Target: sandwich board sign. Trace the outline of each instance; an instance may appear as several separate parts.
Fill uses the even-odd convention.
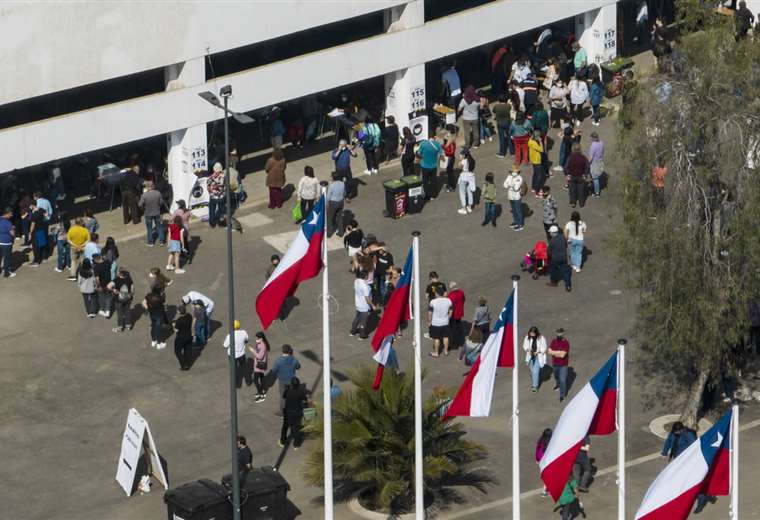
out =
[[[168,490],[168,483],[161,464],[157,448],[147,422],[136,409],[130,409],[128,415],[117,466],[116,480],[121,486],[129,497],[132,493],[137,473],[138,462],[143,451],[145,452],[148,465],[148,473]]]

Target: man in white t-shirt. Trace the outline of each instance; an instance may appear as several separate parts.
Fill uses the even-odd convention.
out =
[[[367,321],[371,311],[376,308],[372,301],[370,284],[366,281],[367,273],[361,270],[356,273],[356,279],[354,283],[355,303],[355,316],[350,329],[350,335],[355,336],[360,340],[365,340],[368,336],[368,332],[366,329]]]
[[[452,311],[452,301],[445,296],[445,289],[439,286],[436,290],[436,298],[430,301],[428,312],[428,320],[430,327],[430,334],[434,341],[434,350],[428,354],[433,357],[439,357],[441,342],[443,345],[444,355],[448,356],[450,331],[449,322]]]
[[[240,329],[240,322],[235,319],[233,323],[234,331],[234,354],[236,366],[236,384],[239,389],[242,385],[242,380],[244,376],[249,387],[252,382],[251,376],[246,369],[246,356],[245,358],[246,346],[249,341],[249,337],[246,331]],[[230,354],[230,337],[229,333],[225,338],[223,345],[227,352],[228,357]]]

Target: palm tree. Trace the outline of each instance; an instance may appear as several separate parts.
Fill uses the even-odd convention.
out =
[[[365,366],[349,376],[355,388],[342,394],[333,401],[332,411],[334,494],[337,501],[347,501],[358,494],[363,505],[369,509],[394,516],[414,509],[414,379],[405,374],[386,371],[379,392],[372,389],[374,377],[373,370]],[[486,470],[471,467],[473,463],[485,459],[487,454],[485,447],[464,439],[466,433],[461,424],[451,420],[442,420],[442,409],[449,400],[440,394],[428,397],[423,404],[423,427],[425,502],[427,511],[446,508],[450,503],[464,503],[464,497],[457,488],[468,487],[486,493],[486,485],[495,485],[496,479]],[[316,486],[322,486],[324,473],[322,443],[315,443],[307,457],[306,480]],[[323,430],[322,418],[307,427],[307,432],[321,439]]]

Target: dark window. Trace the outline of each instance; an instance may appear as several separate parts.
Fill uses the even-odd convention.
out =
[[[459,12],[486,4],[493,2],[495,0],[425,0],[425,22],[441,18]]]

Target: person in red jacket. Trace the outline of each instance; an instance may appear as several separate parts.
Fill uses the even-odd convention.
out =
[[[454,167],[456,159],[456,135],[447,135],[444,141],[443,149],[446,160],[447,188],[446,188],[447,192],[452,192],[456,189],[457,179],[454,171]]]
[[[577,202],[583,209],[586,199],[586,188],[585,183],[589,168],[588,158],[581,152],[580,145],[576,143],[572,147],[572,151],[565,164],[564,169],[569,191],[569,203],[571,207],[575,208]]]
[[[464,344],[464,340],[462,324],[462,319],[464,315],[464,311],[465,295],[462,289],[459,288],[456,282],[452,281],[449,284],[449,290],[448,297],[452,303],[452,311],[450,320],[451,336],[451,342],[453,347],[457,347]]]

